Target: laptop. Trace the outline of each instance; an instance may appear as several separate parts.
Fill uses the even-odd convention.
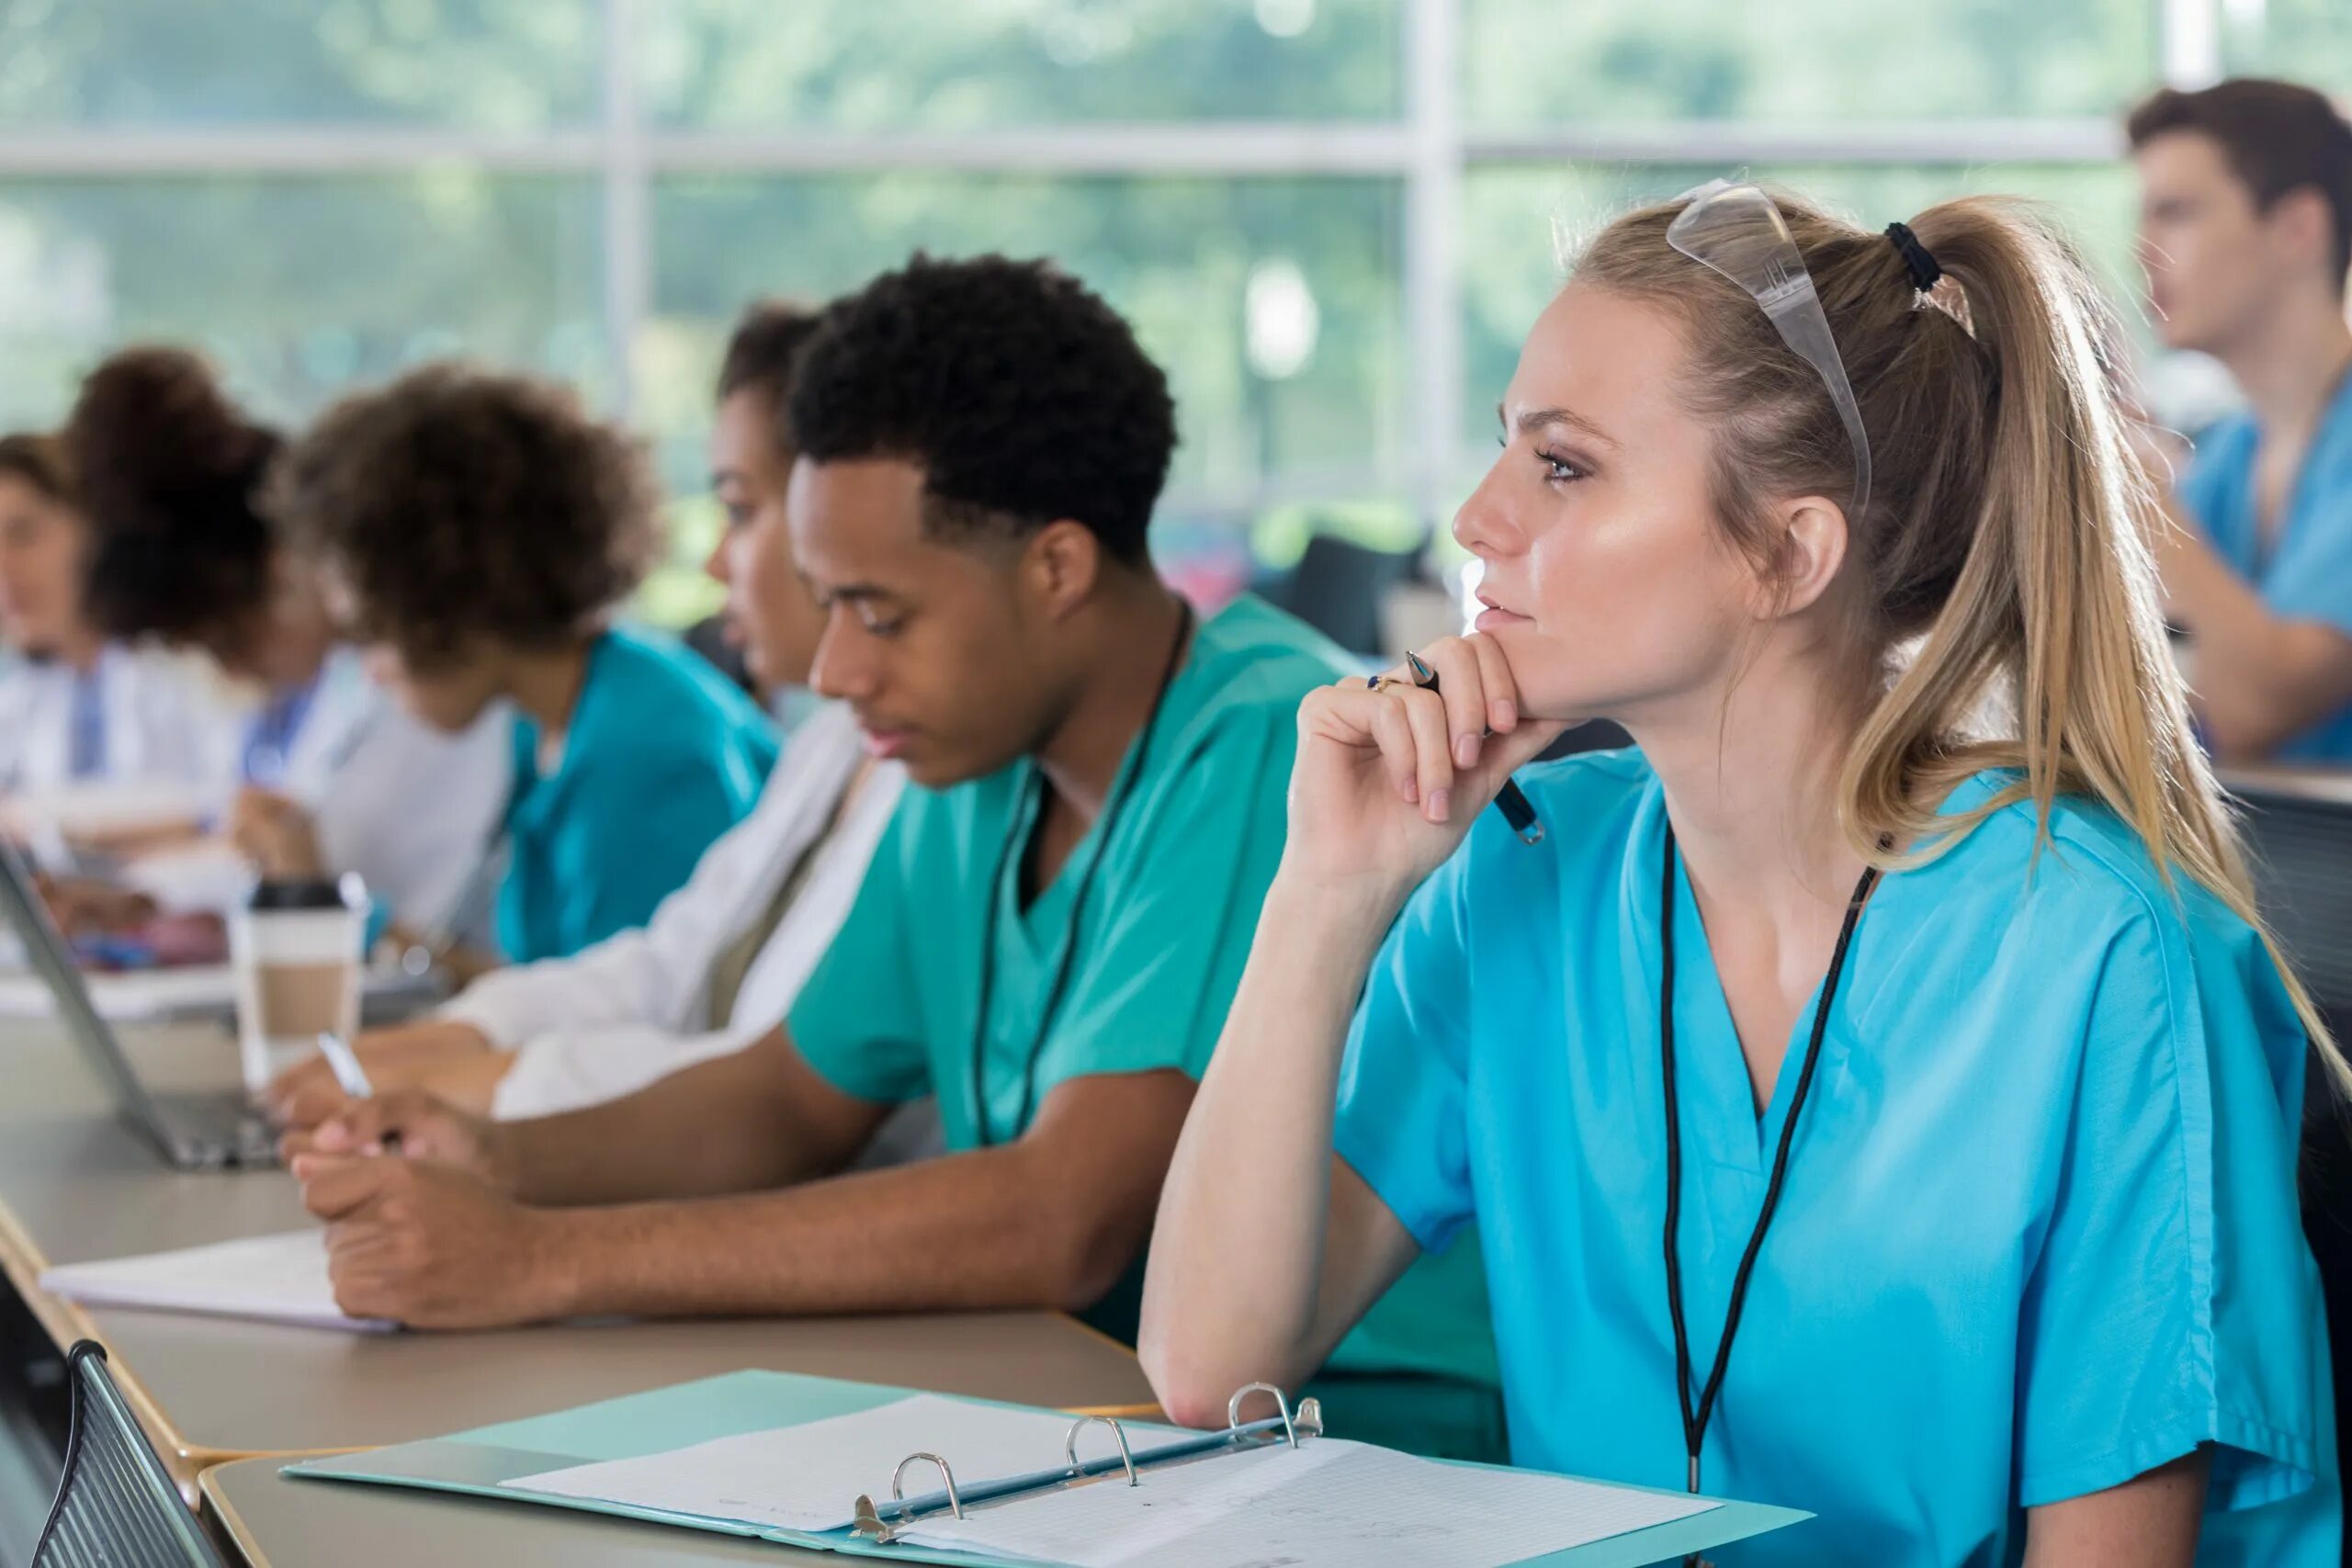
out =
[[[113,1030],[96,1007],[85,977],[39,895],[30,870],[17,847],[0,836],[0,908],[21,941],[27,959],[49,987],[70,1038],[113,1096],[119,1114],[170,1167],[187,1171],[268,1167],[277,1164],[275,1131],[237,1089],[198,1094],[171,1094],[150,1089],[141,1080]]]

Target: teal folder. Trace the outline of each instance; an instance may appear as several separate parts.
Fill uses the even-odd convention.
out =
[[[466,1494],[519,1504],[571,1508],[853,1555],[978,1568],[1017,1568],[1006,1559],[868,1540],[847,1529],[814,1534],[718,1518],[518,1491],[501,1483],[572,1465],[649,1456],[718,1438],[857,1413],[899,1399],[918,1391],[763,1371],[745,1371],[418,1442],[288,1464],[287,1475]],[[1727,1501],[1702,1514],[1530,1560],[1547,1568],[1626,1568],[1671,1560],[1799,1522],[1812,1516],[1792,1509]],[[876,1477],[876,1494],[887,1492],[888,1477]]]

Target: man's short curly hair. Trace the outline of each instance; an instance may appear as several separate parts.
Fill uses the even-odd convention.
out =
[[[585,412],[570,391],[550,382],[443,362],[337,402],[286,454],[268,493],[269,506],[293,539],[322,558],[351,590],[362,639],[391,645],[412,664],[431,668],[481,639],[524,649],[552,647],[588,631],[642,581],[660,547],[656,491],[642,453],[635,442]]]
[[[918,254],[908,265],[831,305],[800,359],[789,402],[789,426],[797,452],[817,463],[887,457],[916,463],[925,471],[928,524],[940,534],[1024,535],[1062,518],[1085,525],[1114,558],[1133,564],[1148,559],[1147,533],[1176,442],[1174,409],[1162,371],[1140,348],[1127,322],[1084,286],[1045,261],[1018,261],[997,255],[944,262]]]

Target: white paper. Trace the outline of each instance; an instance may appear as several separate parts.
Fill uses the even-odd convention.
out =
[[[1711,1500],[1643,1492],[1526,1472],[1504,1472],[1448,1465],[1343,1440],[1316,1439],[1299,1448],[1270,1447],[1146,1471],[1140,1487],[1110,1479],[974,1511],[967,1519],[928,1518],[899,1532],[910,1543],[1098,1568],[1496,1568],[1707,1511],[1720,1505]]]
[[[84,979],[93,1004],[102,1018],[117,1022],[131,1022],[199,1012],[229,1010],[234,1003],[234,977],[228,965],[188,965],[116,973],[85,973]],[[54,992],[39,975],[27,971],[0,974],[0,1017],[51,1017],[58,1010]]]
[[[41,790],[17,792],[6,798],[6,808],[23,836],[37,836],[45,830],[75,839],[129,832],[194,829],[220,807],[216,792],[166,780],[78,780]]]
[[[277,1323],[371,1332],[393,1329],[391,1322],[347,1317],[334,1303],[322,1231],[312,1229],[108,1261],[59,1266],[46,1270],[38,1281],[44,1291],[86,1305],[107,1305],[257,1319]]]
[[[231,1015],[237,1001],[235,974],[228,964],[201,964],[114,972],[83,970],[82,976],[95,1010],[110,1023],[130,1023]],[[58,1012],[55,994],[39,973],[7,963],[5,951],[0,951],[0,1018],[51,1018]],[[362,1002],[412,1003],[420,1008],[435,997],[432,981],[389,967],[371,967],[362,973]]]
[[[597,1462],[509,1480],[502,1484],[525,1491],[811,1532],[850,1526],[859,1495],[887,1502],[899,1461],[919,1450],[944,1457],[964,1487],[1066,1464],[1066,1439],[1074,1418],[1065,1415],[984,1406],[933,1394],[917,1394],[859,1413],[729,1437],[638,1459]],[[942,1484],[937,1467],[923,1461],[908,1467],[903,1485],[910,1497],[938,1491]],[[1125,1424],[1129,1445],[1137,1450],[1188,1435],[1166,1427]],[[1081,1459],[1114,1451],[1110,1433],[1091,1428],[1080,1438]]]

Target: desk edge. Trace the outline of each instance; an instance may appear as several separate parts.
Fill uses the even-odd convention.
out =
[[[0,1202],[0,1268],[62,1355],[77,1339],[87,1338],[107,1347],[109,1371],[131,1404],[149,1439],[165,1453],[166,1464],[186,1494],[204,1470],[215,1464],[259,1455],[208,1448],[190,1442],[169,1420],[132,1368],[114,1359],[113,1349],[93,1318],[79,1304],[41,1289],[38,1280],[50,1265],[6,1202]]]
[[[198,1478],[198,1487],[204,1504],[209,1507],[232,1545],[251,1568],[268,1568],[267,1557],[237,1511],[216,1483],[212,1471],[209,1470]]]

